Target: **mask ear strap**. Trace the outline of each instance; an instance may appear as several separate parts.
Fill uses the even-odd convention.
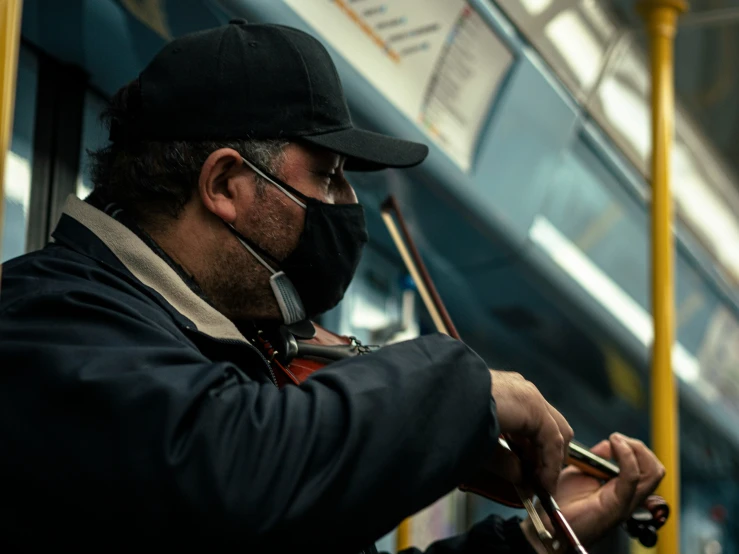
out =
[[[227,224],[241,244],[246,249],[273,275],[277,273],[277,271],[265,261],[263,257],[250,245],[232,225],[227,223]]]
[[[304,306],[298,293],[291,281],[283,271],[277,271],[269,265],[233,226],[226,223],[232,231],[239,242],[271,273],[270,282],[270,286],[272,290],[283,318],[284,323],[288,325],[302,321],[306,319],[306,314]]]
[[[279,189],[289,198],[302,208],[306,210],[307,204],[297,197],[303,195],[285,183],[282,184],[278,183],[276,178],[270,176],[246,159],[242,157],[242,160],[254,171]]]

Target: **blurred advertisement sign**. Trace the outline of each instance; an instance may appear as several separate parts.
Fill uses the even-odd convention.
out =
[[[463,0],[286,0],[287,4],[309,24],[361,74],[405,115],[412,120],[466,172],[471,167],[478,138],[487,117],[493,98],[513,59],[513,55],[474,9]]]

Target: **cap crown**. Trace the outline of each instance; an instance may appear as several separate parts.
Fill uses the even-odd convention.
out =
[[[315,38],[299,30],[279,25],[246,23],[242,20],[234,20],[229,25],[190,34],[171,41],[153,59],[140,75],[140,110],[126,133],[141,138],[156,140],[176,139],[193,140],[292,138],[346,129],[352,125],[342,85],[333,61],[324,46]]]

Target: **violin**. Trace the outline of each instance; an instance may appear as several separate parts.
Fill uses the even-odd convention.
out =
[[[317,371],[333,363],[349,357],[370,354],[379,347],[364,345],[355,337],[338,335],[313,322],[302,322],[299,328],[292,326],[281,326],[275,332],[260,331],[257,336],[257,342],[263,350],[273,368],[274,376],[279,387],[300,384]],[[458,485],[460,490],[478,495],[493,501],[513,508],[526,509],[529,514],[537,514],[536,519],[532,519],[540,539],[552,542],[552,537],[541,522],[531,500],[523,495],[515,486],[491,471],[482,468],[469,482]],[[637,538],[645,547],[653,547],[657,542],[657,530],[664,525],[669,515],[669,507],[661,497],[650,496],[643,507],[635,512],[626,523],[626,529],[630,536]],[[604,482],[618,476],[620,471],[617,465],[592,453],[584,446],[576,441],[571,441],[565,464],[575,466],[584,473]]]
[[[257,341],[271,364],[278,387],[300,384],[315,372],[332,363],[350,357],[370,354],[380,347],[363,345],[357,338],[338,335],[309,320],[288,326],[283,325],[276,330],[258,332]],[[405,225],[396,202],[391,195],[382,205],[382,216],[395,243],[439,332],[444,333],[461,340],[435,288]],[[468,482],[458,485],[461,491],[472,493],[513,508],[526,509],[539,538],[549,551],[556,552],[562,548],[561,539],[555,537],[546,529],[530,497],[519,488],[491,470],[482,467]],[[625,524],[628,534],[647,547],[653,547],[657,542],[657,530],[664,525],[669,515],[669,507],[661,497],[653,495],[646,500],[644,506],[631,515]],[[565,464],[577,467],[584,473],[604,482],[620,475],[617,465],[592,453],[580,443],[571,440]],[[551,496],[538,484],[534,482],[533,490],[553,525],[566,540],[573,552],[587,554]],[[498,441],[502,447],[516,453],[514,446],[502,435]],[[395,212],[400,224],[400,229],[395,224],[390,212]],[[401,231],[408,246],[401,240]]]

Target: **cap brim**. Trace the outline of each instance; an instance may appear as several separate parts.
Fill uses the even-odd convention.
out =
[[[348,171],[375,171],[388,168],[406,168],[415,166],[423,162],[429,153],[427,145],[399,139],[360,129],[350,128],[343,130],[317,135],[305,136],[301,138],[308,143],[322,147],[347,157],[344,167]]]

